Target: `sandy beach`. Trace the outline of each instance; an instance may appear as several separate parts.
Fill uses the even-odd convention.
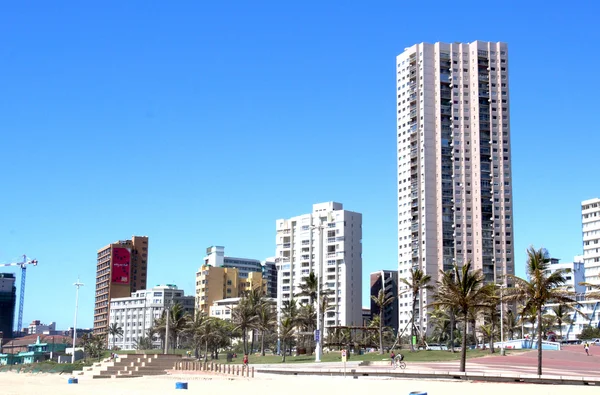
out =
[[[110,395],[123,394],[129,395],[144,394],[194,393],[213,394],[283,394],[287,395],[308,394],[356,394],[389,393],[405,395],[418,391],[426,392],[430,395],[434,394],[489,395],[531,395],[542,394],[546,395],[573,394],[598,394],[598,388],[581,386],[571,386],[500,383],[478,383],[428,380],[386,379],[376,378],[306,377],[263,375],[254,379],[217,377],[202,375],[151,376],[142,378],[122,379],[94,379],[81,377],[78,384],[68,384],[68,375],[0,373],[0,394],[6,395],[11,394],[95,394]],[[175,390],[175,384],[178,380],[188,382],[188,390]]]

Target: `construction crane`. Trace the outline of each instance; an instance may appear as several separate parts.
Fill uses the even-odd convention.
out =
[[[25,288],[26,274],[26,269],[27,265],[33,265],[37,267],[38,261],[34,259],[28,261],[26,255],[23,255],[23,261],[14,263],[0,264],[0,267],[17,266],[21,267],[21,282],[20,293],[19,308],[17,328],[17,332],[21,333],[20,332],[22,329],[23,307],[24,303]]]

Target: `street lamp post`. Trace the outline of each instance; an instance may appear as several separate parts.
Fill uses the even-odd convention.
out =
[[[78,296],[79,288],[85,284],[81,283],[80,284],[79,277],[77,281],[77,282],[73,284],[76,288],[76,298],[75,313],[74,320],[73,335],[72,356],[71,363],[73,364],[75,361],[75,356],[76,336],[77,338],[76,331],[77,322],[78,304]]]
[[[321,302],[320,298],[321,284],[321,276],[323,255],[323,242],[322,238],[323,224],[313,225],[312,228],[314,229],[318,229],[319,237],[319,252],[318,256],[317,277],[317,328],[316,332],[318,336],[316,340],[315,358],[315,362],[321,362],[321,353],[322,355],[321,342],[322,336],[323,336],[321,328]]]

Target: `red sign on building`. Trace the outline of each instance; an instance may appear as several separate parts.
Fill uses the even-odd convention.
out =
[[[125,248],[112,248],[112,266],[111,279],[112,283],[125,284],[129,284],[130,274],[130,259],[131,255],[129,249]]]

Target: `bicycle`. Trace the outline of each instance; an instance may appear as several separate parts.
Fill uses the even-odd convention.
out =
[[[395,369],[399,367],[402,369],[404,369],[406,368],[406,364],[403,360],[403,355],[399,354],[401,355],[396,356],[393,361],[393,369]]]

